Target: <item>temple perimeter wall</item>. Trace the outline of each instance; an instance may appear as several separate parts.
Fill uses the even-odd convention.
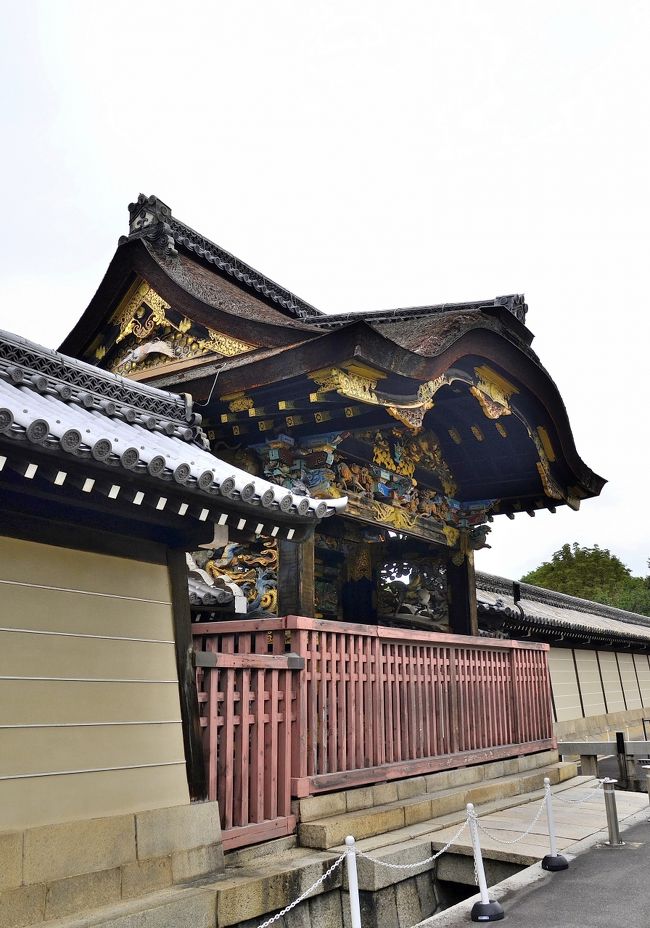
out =
[[[108,903],[130,899],[224,867],[217,802],[189,803],[168,566],[6,537],[0,539],[0,926],[13,928],[67,916]]]

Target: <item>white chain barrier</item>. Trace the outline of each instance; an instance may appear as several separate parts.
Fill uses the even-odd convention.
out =
[[[603,780],[599,780],[597,786],[586,795],[578,799],[573,799],[564,797],[559,793],[554,793],[554,798],[558,799],[566,804],[575,805],[580,805],[590,799],[601,790],[605,781]]]
[[[317,888],[328,879],[331,875],[343,862],[347,856],[347,852],[336,859],[326,872],[313,884],[296,899],[280,911],[271,916],[268,920],[256,927],[258,928],[267,928],[303,901]]]
[[[485,827],[473,809],[470,814],[476,820],[478,827],[488,837],[492,840],[498,843],[509,846],[518,843],[528,836],[538,821],[546,805],[546,796],[544,796],[541,801],[538,811],[528,827],[523,833],[516,838],[511,840],[502,839]]]
[[[565,859],[557,854],[552,813],[552,799],[558,799],[567,804],[578,806],[592,798],[603,788],[605,780],[599,780],[597,786],[580,799],[571,799],[552,792],[549,778],[544,779],[544,795],[534,817],[524,832],[513,839],[506,840],[500,837],[482,823],[472,804],[468,803],[466,818],[448,842],[437,852],[419,861],[406,864],[397,864],[375,857],[357,848],[353,837],[346,838],[346,849],[317,880],[296,899],[256,928],[268,928],[302,902],[330,877],[345,859],[347,863],[352,928],[360,928],[360,915],[356,858],[361,858],[388,869],[399,871],[415,870],[434,862],[448,851],[458,840],[468,826],[474,851],[474,867],[475,881],[480,890],[481,902],[475,904],[472,917],[474,921],[495,920],[503,919],[502,908],[488,896],[479,838],[479,830],[490,839],[505,846],[512,846],[524,840],[532,831],[546,807],[551,851],[547,859],[561,864],[544,869],[564,869],[567,865]]]
[[[376,858],[364,852],[357,849],[356,853],[358,857],[366,859],[374,863],[387,868],[395,870],[404,870],[415,869],[427,864],[431,863],[447,852],[452,845],[456,842],[468,825],[468,819],[466,818],[462,825],[450,840],[438,851],[432,855],[424,859],[414,863],[404,864],[396,864]]]

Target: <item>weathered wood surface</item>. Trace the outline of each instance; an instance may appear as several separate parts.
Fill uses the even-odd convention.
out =
[[[195,658],[209,799],[219,801],[225,850],[291,833],[295,827],[295,817],[291,815],[291,748],[294,725],[292,676],[304,666],[304,659],[284,652],[284,633],[281,634],[282,653],[268,653],[272,646],[267,631],[256,628],[257,623],[250,622],[237,635],[228,630],[219,634],[202,634],[207,625],[195,626]],[[210,632],[216,631],[216,626],[208,625]],[[242,623],[218,623],[222,626]]]
[[[410,776],[548,749],[554,746],[546,645],[343,623],[290,616],[278,619],[202,624],[194,627],[201,704],[209,796],[220,801],[225,843],[230,835],[261,834],[269,822],[269,835],[278,833],[280,819],[289,819],[291,799],[323,791]]]

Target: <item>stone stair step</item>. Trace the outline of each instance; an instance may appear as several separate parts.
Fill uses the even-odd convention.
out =
[[[320,819],[300,823],[298,833],[300,846],[323,849],[340,846],[347,835],[352,833],[357,841],[422,823],[429,823],[447,814],[463,810],[469,801],[480,807],[494,800],[517,796],[541,788],[545,776],[549,776],[553,785],[577,773],[576,765],[569,762],[558,762],[549,766],[527,770],[516,774],[474,782],[469,784],[463,783],[451,788],[428,792],[367,808],[331,814]],[[418,783],[419,788],[426,788],[427,783]]]
[[[104,906],[66,918],[36,923],[33,928],[141,928],[217,928],[227,928],[249,919],[260,918],[284,907],[293,901],[322,876],[340,854],[301,848],[283,848],[279,856],[265,860],[261,858],[249,865],[229,866],[224,875],[212,875],[142,897]],[[310,897],[310,906],[318,913],[320,895],[341,886],[344,867],[340,866]],[[320,923],[318,918],[311,923]]]
[[[420,776],[389,781],[368,786],[308,797],[296,802],[295,811],[301,824],[345,813],[378,806],[420,795],[510,775],[554,764],[558,761],[558,751],[544,751],[537,753],[465,767],[455,768]]]
[[[357,849],[372,856],[374,861],[360,856],[357,861],[359,888],[363,890],[376,891],[405,879],[405,872],[390,869],[375,861],[398,864],[413,864],[425,860],[444,844],[437,836],[438,832],[462,823],[466,812],[458,810],[437,820],[357,842]],[[480,808],[480,814],[485,815],[498,811],[504,811],[529,803],[539,802],[545,793],[542,789],[501,800],[493,801]],[[591,777],[577,777],[570,782],[560,783],[554,787],[554,793],[579,786],[583,782],[596,782]],[[436,868],[436,862],[429,862],[408,871],[408,875],[419,874]],[[343,845],[331,850],[337,854],[346,849]],[[466,849],[457,849],[456,853],[466,854]],[[347,889],[347,881],[344,873],[343,887]],[[506,853],[504,860],[510,859]]]
[[[436,832],[462,822],[465,817],[465,806],[463,808],[430,821],[412,825],[396,831],[359,840],[355,843],[359,849],[373,854],[378,849],[391,847],[393,843],[416,841],[434,835]],[[532,792],[502,799],[497,799],[480,806],[479,811],[483,815],[512,808],[525,802],[541,800],[543,793],[543,788]],[[577,776],[569,781],[560,782],[553,787],[554,792],[562,791],[592,780],[591,776]],[[333,853],[341,853],[346,845],[341,845],[328,849]]]

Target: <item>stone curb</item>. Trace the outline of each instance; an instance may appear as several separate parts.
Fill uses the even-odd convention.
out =
[[[523,870],[519,873],[489,888],[490,898],[502,902],[517,892],[543,880],[553,880],[553,874],[542,869],[541,861]],[[458,928],[462,925],[471,925],[470,913],[474,903],[480,900],[480,894],[475,895],[448,909],[418,923],[412,928]],[[608,833],[605,828],[570,846],[565,856],[571,860],[608,839]],[[634,813],[619,823],[619,828],[622,833],[638,823],[650,821],[650,806]]]

